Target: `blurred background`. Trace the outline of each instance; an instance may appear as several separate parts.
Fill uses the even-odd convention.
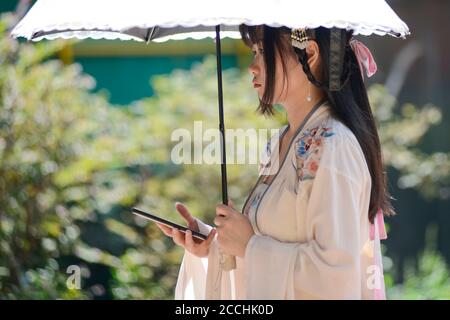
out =
[[[175,165],[170,161],[172,131],[177,128],[192,130],[194,121],[203,121],[204,128],[216,128],[218,123],[216,70],[213,40],[207,40],[143,44],[137,42],[105,41],[59,41],[32,43],[10,39],[9,32],[34,1],[1,0],[0,5],[0,224],[0,299],[172,299],[177,275],[183,251],[153,225],[130,214],[129,207],[137,206],[182,223],[174,208],[174,201],[184,201],[195,215],[212,224],[216,204],[221,202],[220,169],[218,165]],[[374,36],[360,39],[372,50],[379,67],[379,72],[366,83],[378,123],[393,201],[398,216],[387,219],[388,239],[383,241],[385,276],[388,299],[450,299],[450,45],[448,41],[450,0],[393,0],[387,1],[410,27],[412,35],[405,40]],[[274,118],[268,119],[256,114],[257,101],[247,69],[252,54],[239,40],[224,39],[223,46],[225,124],[227,128],[278,128],[287,121],[282,111]],[[240,209],[257,178],[257,165],[228,165],[229,196]],[[81,274],[80,284],[72,281],[73,268]]]

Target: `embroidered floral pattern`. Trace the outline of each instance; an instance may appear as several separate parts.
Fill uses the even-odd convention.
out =
[[[253,208],[255,211],[258,204],[262,197],[262,193],[264,192],[259,192],[258,194],[254,195],[251,201],[249,207],[248,205],[245,211],[245,215],[249,215],[250,208]]]
[[[250,205],[251,207],[255,209],[257,206],[262,196],[262,192],[261,192],[257,194],[253,199]]]
[[[262,159],[259,165],[259,175],[261,175],[265,169],[270,168],[271,164],[271,160],[270,162],[271,156],[271,140],[268,140],[266,147],[266,149]]]
[[[277,150],[277,144],[286,131],[288,126],[287,125],[281,129],[278,133],[270,138],[267,142],[265,149],[262,153],[258,169],[259,175],[271,175],[275,174],[278,167],[278,159],[273,159],[275,160],[273,163],[272,154],[273,151]]]
[[[301,135],[295,142],[295,146],[296,164],[292,163],[297,172],[297,176],[300,181],[314,179],[316,173],[318,169],[319,164],[322,151],[323,140],[328,137],[333,136],[334,132],[330,128],[322,127],[317,127],[303,131]]]

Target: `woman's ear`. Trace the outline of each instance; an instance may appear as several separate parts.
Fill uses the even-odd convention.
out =
[[[315,76],[317,75],[317,71],[320,65],[320,52],[319,47],[316,41],[312,40],[310,40],[308,45],[306,49],[306,51],[308,58],[308,63],[311,70]]]

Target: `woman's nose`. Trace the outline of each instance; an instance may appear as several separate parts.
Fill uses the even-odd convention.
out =
[[[248,70],[252,75],[256,75],[258,71],[258,69],[254,62],[253,62],[248,66]]]

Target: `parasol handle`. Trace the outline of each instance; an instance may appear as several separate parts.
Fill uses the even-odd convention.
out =
[[[222,270],[226,271],[230,271],[236,269],[236,260],[235,256],[230,255],[220,252],[221,256],[220,258],[220,262],[222,267]]]

